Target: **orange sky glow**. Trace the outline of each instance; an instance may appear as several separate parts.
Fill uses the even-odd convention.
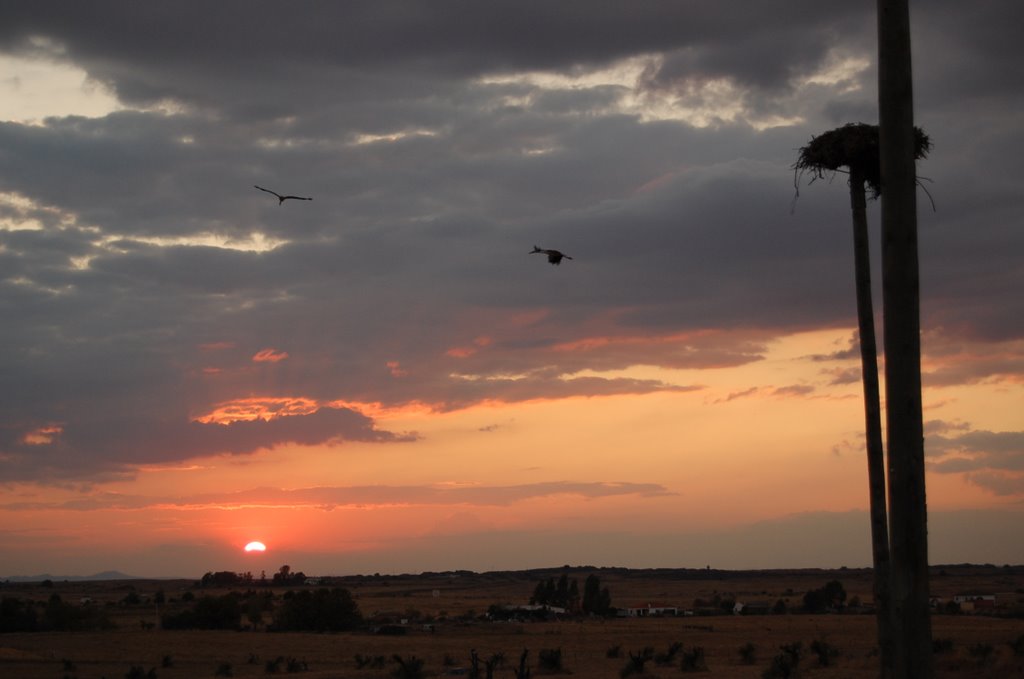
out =
[[[388,430],[417,432],[417,441],[309,446],[284,445],[247,456],[211,456],[178,466],[140,466],[132,478],[95,484],[83,499],[80,491],[24,486],[14,489],[0,513],[38,544],[54,550],[120,550],[155,555],[177,543],[197,543],[228,566],[251,570],[253,558],[269,569],[279,561],[311,562],[306,570],[344,570],[387,560],[389,550],[411,541],[424,547],[425,569],[457,566],[429,548],[458,536],[506,535],[512,545],[520,534],[543,527],[576,535],[580,551],[610,535],[651,535],[738,530],[757,522],[785,521],[801,514],[865,512],[867,497],[859,382],[829,386],[830,374],[811,358],[848,343],[849,328],[792,335],[773,343],[764,360],[737,367],[695,370],[669,370],[639,367],[620,371],[636,378],[655,376],[669,384],[697,386],[684,391],[487,403],[442,413],[420,404],[385,409],[377,404],[321,403],[306,397],[250,397],[221,404],[194,419],[212,423],[284,418],[325,408],[357,408],[371,413]],[[980,383],[953,389],[929,388],[925,400],[929,420],[954,416],[994,428],[1024,406],[1020,384]],[[957,474],[929,474],[929,501],[932,511],[998,508],[1000,499]],[[696,543],[659,548],[679,563],[694,565],[707,560]],[[255,538],[275,547],[264,555],[241,554],[241,547]],[[863,544],[850,551],[852,562],[862,566],[870,557]],[[520,565],[541,566],[549,560],[537,553]]]

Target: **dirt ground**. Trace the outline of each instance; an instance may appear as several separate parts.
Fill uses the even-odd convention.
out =
[[[539,579],[560,575],[560,570],[479,574],[458,573],[387,577],[342,578],[328,584],[349,588],[365,617],[410,620],[403,635],[391,636],[361,632],[326,634],[275,633],[263,631],[167,631],[155,625],[159,613],[188,605],[180,600],[185,593],[208,594],[189,581],[132,581],[4,585],[0,595],[45,600],[55,592],[70,603],[87,596],[108,609],[117,629],[104,632],[0,633],[0,677],[15,679],[122,679],[138,667],[138,675],[169,679],[223,676],[266,677],[278,657],[277,673],[312,679],[383,679],[397,675],[393,656],[422,658],[425,677],[467,676],[473,649],[483,662],[500,653],[504,658],[492,677],[512,679],[524,648],[534,677],[559,675],[538,666],[540,653],[561,651],[562,674],[591,679],[618,678],[632,655],[648,647],[661,654],[678,642],[684,653],[702,647],[707,669],[697,676],[761,678],[782,645],[801,643],[800,677],[855,679],[878,676],[875,618],[869,614],[702,615],[654,618],[564,620],[551,622],[487,622],[477,619],[492,604],[525,604]],[[667,605],[691,608],[695,600],[784,601],[796,608],[806,591],[839,579],[851,598],[870,603],[870,572],[861,570],[728,573],[688,571],[632,571],[594,570],[610,590],[614,606]],[[935,656],[939,677],[1024,677],[1024,656],[1016,655],[1010,644],[1024,636],[1024,618],[935,614],[932,619],[933,636],[950,649]],[[931,592],[947,601],[958,592],[1001,592],[1024,599],[1024,570],[986,567],[936,569]],[[669,666],[647,661],[643,676],[655,679],[685,675],[678,655]],[[830,666],[822,666],[810,646],[817,640],[839,651]],[[753,663],[745,663],[739,648],[753,644]],[[160,611],[152,600],[161,589],[167,602]],[[133,591],[142,603],[127,606],[123,600]],[[588,571],[576,569],[568,574],[582,583]]]

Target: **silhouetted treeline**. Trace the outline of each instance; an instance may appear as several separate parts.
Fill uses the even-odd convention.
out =
[[[240,587],[263,586],[292,586],[304,584],[307,578],[303,572],[299,571],[292,572],[289,565],[284,565],[268,580],[264,571],[258,579],[250,572],[239,573],[230,571],[206,572],[197,584],[201,587]]]
[[[218,572],[208,572],[203,575],[198,584],[201,587],[220,587],[249,586],[257,583],[250,572],[243,573],[238,573],[231,571],[220,571]]]
[[[569,578],[564,572],[557,581],[553,577],[538,583],[530,600],[530,604],[554,606],[564,608],[569,611],[580,611],[597,615],[605,615],[613,611],[611,604],[611,597],[609,589],[601,587],[599,578],[594,574],[589,574],[585,582],[582,597],[580,596],[578,580]]]
[[[207,630],[224,629],[236,629],[240,627],[242,611],[241,596],[234,592],[221,596],[204,596],[197,599],[193,607],[176,613],[164,614],[161,619],[161,624],[164,629],[203,629]]]
[[[185,629],[222,630],[241,629],[243,614],[255,628],[262,624],[264,611],[270,611],[273,623],[266,628],[272,631],[339,631],[353,629],[362,625],[363,619],[349,591],[341,588],[328,589],[321,588],[316,590],[287,591],[281,598],[281,603],[274,605],[272,595],[251,591],[244,594],[233,592],[219,596],[202,596],[189,608],[162,616],[161,622],[163,629]]]
[[[328,589],[323,588],[312,591],[306,590],[286,593],[282,604],[274,610],[272,631],[312,631],[319,632],[348,630],[360,626],[363,622],[358,606],[347,589],[339,588]]]
[[[4,597],[0,602],[0,633],[11,632],[105,630],[114,627],[103,609],[93,605],[76,606],[63,601],[55,592],[46,603],[9,597]]]

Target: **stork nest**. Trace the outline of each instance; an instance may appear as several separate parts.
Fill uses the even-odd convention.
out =
[[[799,180],[806,173],[813,175],[809,183],[825,177],[827,173],[842,172],[841,168],[848,168],[850,173],[860,175],[871,190],[872,198],[877,198],[881,193],[879,142],[879,126],[862,123],[850,123],[812,138],[810,143],[799,150],[797,162],[793,165],[795,186],[799,189]],[[932,145],[928,136],[919,128],[915,127],[915,159],[925,158]]]

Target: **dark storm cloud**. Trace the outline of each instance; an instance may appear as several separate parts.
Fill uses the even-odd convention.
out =
[[[313,2],[286,11],[276,2],[177,3],[174,7],[147,7],[123,1],[93,3],[88,7],[69,7],[60,3],[8,2],[0,37],[9,49],[39,50],[27,39],[38,36],[51,37],[67,47],[71,59],[94,61],[115,78],[119,76],[131,85],[130,94],[150,98],[174,96],[174,81],[134,81],[124,75],[132,70],[119,62],[125,58],[138,68],[172,72],[203,67],[218,75],[268,74],[266,65],[279,64],[268,75],[290,72],[295,62],[336,62],[348,68],[365,70],[395,65],[462,77],[481,72],[532,69],[557,69],[653,51],[664,51],[681,44],[710,44],[705,60],[713,74],[749,71],[777,77],[779,61],[806,62],[808,53],[820,53],[850,17],[866,22],[848,3],[770,0],[746,3],[741,12],[713,10],[700,1],[670,3],[604,3],[597,12],[591,2],[498,1],[485,5],[469,0],[424,4],[411,0],[377,2],[369,0],[345,3]],[[744,36],[752,43],[751,59],[742,59],[743,48],[727,54],[717,45]],[[825,24],[830,34],[805,37]],[[784,11],[788,18],[783,28],[777,20]]]
[[[694,369],[741,365],[761,359],[772,338],[791,331],[854,325],[853,270],[844,175],[802,189],[794,214],[791,162],[813,134],[875,113],[873,66],[822,77],[848,59],[873,60],[874,12],[851,3],[745,2],[741,11],[714,3],[386,2],[308,3],[283,11],[280,3],[5,2],[0,10],[0,51],[72,63],[115,92],[127,109],[96,118],[58,116],[36,125],[0,121],[0,223],[38,222],[38,231],[0,231],[0,408],[4,414],[0,479],[113,473],[141,462],[336,438],[392,440],[363,416],[327,412],[214,431],[189,419],[243,395],[399,404],[417,400],[445,410],[476,402],[698,388],[594,373],[642,365]],[[1005,20],[1021,12],[1011,1],[975,8],[946,2],[915,5],[919,119],[937,146],[920,170],[939,207],[933,214],[921,194],[922,310],[928,348],[945,355],[926,379],[948,385],[1019,374],[1024,326],[1020,169],[1006,149],[1019,148],[1020,48]],[[686,105],[710,105],[720,122],[704,128],[682,119],[645,119],[638,104],[671,96]],[[584,76],[632,58],[640,65],[630,80],[589,84]],[[59,424],[64,434],[25,453],[24,432]],[[726,82],[734,113],[716,111],[701,87]],[[528,252],[532,244],[564,250],[575,258],[555,268]],[[964,338],[989,348],[984,361],[956,361]],[[252,185],[314,197],[312,202],[279,204]],[[772,129],[747,124],[773,116],[804,120]],[[256,363],[251,357],[269,347],[288,360]],[[522,75],[533,71],[577,80],[561,85]],[[277,247],[242,249],[256,233]],[[854,345],[825,359],[856,358]],[[853,380],[852,371],[832,373],[837,384]],[[147,431],[168,441],[146,445]]]

